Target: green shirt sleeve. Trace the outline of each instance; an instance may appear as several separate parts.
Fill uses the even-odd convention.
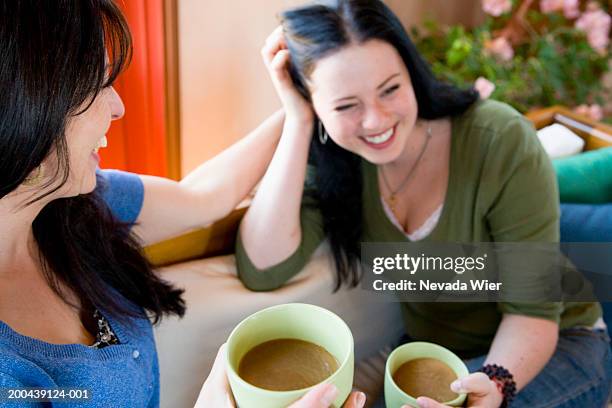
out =
[[[269,291],[280,287],[303,269],[313,253],[324,238],[324,233],[322,217],[314,199],[305,192],[302,200],[300,216],[301,230],[301,242],[296,251],[283,261],[276,265],[263,269],[259,269],[253,264],[246,251],[238,234],[236,250],[236,259],[238,276],[246,287],[254,291]]]
[[[531,124],[522,117],[518,116],[509,120],[493,141],[484,169],[487,179],[500,184],[498,188],[488,190],[495,192],[495,196],[490,198],[491,205],[486,217],[494,242],[524,242],[547,243],[559,241],[559,211],[557,182],[551,162],[539,142]],[[498,256],[500,275],[502,281],[510,283],[509,290],[522,291],[536,291],[551,285],[547,272],[550,268],[546,263],[546,257],[519,257],[511,253]],[[525,315],[559,322],[563,306],[561,302],[531,303],[514,301],[498,303],[498,308],[501,313]]]

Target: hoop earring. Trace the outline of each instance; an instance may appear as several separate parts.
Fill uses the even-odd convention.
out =
[[[38,166],[26,177],[22,183],[24,185],[30,187],[36,186],[36,185],[40,184],[44,177],[43,172],[42,166]]]
[[[322,124],[322,123],[319,119],[318,123],[319,127],[318,131],[319,130],[318,134],[320,143],[323,145],[325,145],[328,139],[328,135]]]

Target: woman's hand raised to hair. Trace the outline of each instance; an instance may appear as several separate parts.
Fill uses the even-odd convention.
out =
[[[280,26],[269,37],[261,52],[285,111],[285,119],[281,137],[267,170],[258,187],[257,192],[241,222],[239,234],[246,254],[250,261],[247,265],[239,260],[238,269],[247,274],[251,264],[257,269],[264,269],[278,264],[289,257],[300,247],[302,231],[300,213],[309,152],[314,126],[314,113],[310,104],[298,91],[292,81],[289,72],[290,56]],[[271,239],[262,240],[263,235]]]
[[[299,93],[293,83],[289,72],[290,60],[290,54],[286,44],[282,26],[279,26],[270,34],[261,50],[263,60],[267,68],[275,88],[285,110],[286,117],[286,121],[291,121],[296,120],[301,123],[311,123],[314,115],[311,104]]]
[[[211,371],[202,388],[194,408],[214,407],[217,408],[235,408],[236,406],[231,393],[225,370],[226,364],[226,346],[225,344],[220,347]],[[299,400],[292,404],[289,408],[329,408],[335,399],[338,391],[335,386],[328,384],[320,384],[314,388]],[[363,408],[366,398],[364,394],[359,392],[353,392],[349,397],[343,408]]]

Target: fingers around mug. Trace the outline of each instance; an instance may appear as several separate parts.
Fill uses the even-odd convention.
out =
[[[214,362],[209,376],[209,380],[218,383],[224,383],[226,380],[226,369],[225,365],[226,361],[226,343],[224,343],[219,349]]]
[[[210,373],[203,385],[197,400],[195,404],[195,408],[204,408],[209,406],[213,400],[216,406],[227,408],[236,408],[234,403],[226,373],[225,362],[226,364],[226,346],[225,344],[220,347],[214,362]]]
[[[417,403],[420,408],[447,408],[449,407],[443,404],[442,404],[437,401],[430,398],[424,397],[421,397],[417,398]],[[411,407],[406,405],[401,408],[409,408]]]
[[[220,347],[211,370],[211,376],[215,376],[213,380],[216,387],[225,390],[226,396],[226,401],[225,405],[229,408],[235,408],[235,402],[231,390],[228,378],[226,373],[227,351],[227,344],[225,343],[220,346]]]
[[[228,388],[228,392],[226,395],[226,407],[229,408],[236,408],[236,404],[232,394],[230,390],[229,392],[229,385]]]
[[[348,399],[343,406],[343,408],[363,408],[365,404],[366,400],[366,395],[362,392],[357,392],[359,391],[355,392],[352,392]]]
[[[332,384],[319,384],[311,390],[303,397],[288,408],[329,408],[333,403],[338,393],[338,389]]]
[[[487,375],[481,372],[473,373],[467,376],[454,381],[451,385],[451,390],[457,393],[469,393],[477,395],[484,395],[489,394],[492,390],[493,384]]]

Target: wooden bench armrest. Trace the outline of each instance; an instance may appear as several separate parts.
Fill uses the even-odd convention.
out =
[[[534,124],[536,130],[555,123],[559,123],[567,127],[579,136],[585,140],[585,150],[593,150],[612,146],[612,126],[603,123],[597,122],[585,116],[576,113],[562,106],[555,106],[531,111],[524,115]]]
[[[232,211],[229,215],[205,228],[194,230],[170,239],[148,246],[144,248],[145,255],[154,266],[162,266],[184,261],[201,258],[230,254],[234,252],[235,242],[240,222],[248,207],[245,206]]]

